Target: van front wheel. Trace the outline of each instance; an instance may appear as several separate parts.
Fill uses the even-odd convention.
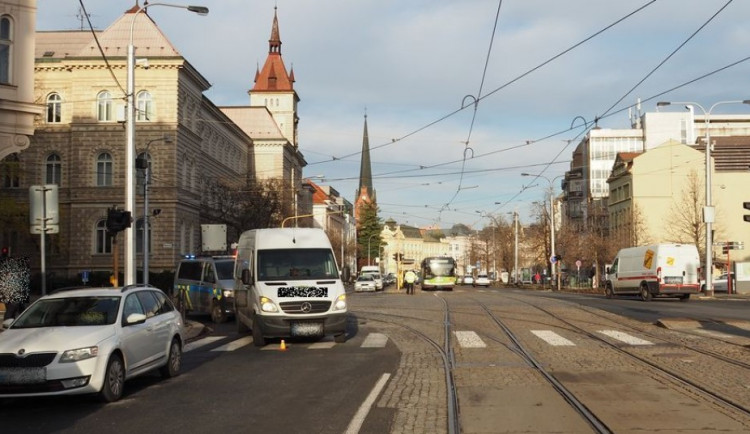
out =
[[[266,341],[261,330],[257,316],[255,313],[253,319],[252,330],[253,342],[256,347],[263,347],[266,345]]]
[[[222,323],[226,321],[227,317],[223,308],[221,301],[217,300],[213,300],[211,306],[211,318],[214,323],[218,324]]]
[[[610,284],[607,284],[605,288],[605,295],[607,299],[612,299],[614,296],[613,290]]]
[[[650,301],[652,297],[647,285],[643,284],[641,287],[640,294],[642,300],[645,301]]]

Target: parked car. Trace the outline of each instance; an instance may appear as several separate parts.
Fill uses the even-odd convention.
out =
[[[474,288],[475,287],[480,286],[488,287],[492,284],[487,274],[478,274],[476,278],[473,283]]]
[[[32,304],[16,319],[3,321],[4,332],[0,335],[0,380],[0,397],[20,397],[97,393],[104,402],[116,401],[123,395],[124,381],[156,369],[167,379],[180,373],[183,341],[183,318],[162,290],[148,286],[129,285],[124,287],[88,288],[60,290],[40,298]]]
[[[473,276],[469,275],[465,275],[463,279],[463,284],[466,285],[473,285],[474,281],[474,280]]]
[[[375,279],[372,275],[368,274],[364,274],[359,276],[355,282],[354,288],[355,292],[368,291],[377,291],[377,285]]]
[[[396,283],[396,277],[394,273],[387,273],[389,274],[385,275],[383,281],[385,286],[388,286]]]
[[[714,292],[728,292],[728,273],[722,273],[721,275],[713,279],[713,288]],[[701,291],[705,291],[705,281],[703,278],[701,281]]]

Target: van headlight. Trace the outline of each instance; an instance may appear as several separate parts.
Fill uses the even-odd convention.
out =
[[[233,290],[223,290],[222,295],[227,298],[232,298],[233,296]]]
[[[337,311],[342,310],[346,310],[347,308],[346,298],[346,294],[342,294],[338,296],[333,305],[333,309],[331,310]]]
[[[261,311],[266,312],[278,312],[279,310],[275,303],[269,298],[261,295],[260,300],[260,305]]]

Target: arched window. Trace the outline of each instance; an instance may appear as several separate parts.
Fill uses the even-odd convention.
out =
[[[47,123],[61,123],[61,104],[62,100],[61,96],[57,93],[50,93],[47,98]]]
[[[8,188],[16,188],[20,187],[20,182],[19,178],[20,166],[18,155],[16,153],[9,155],[0,162],[0,172],[2,175],[3,187]]]
[[[11,77],[13,54],[13,24],[10,17],[6,16],[2,16],[0,19],[0,84],[11,84],[12,77]]]
[[[97,96],[97,119],[100,121],[113,121],[112,104],[112,100],[110,92],[106,91],[101,91]]]
[[[95,229],[95,253],[100,254],[105,254],[112,253],[112,240],[107,232],[106,223],[106,219],[102,219],[97,222]]]
[[[138,121],[150,121],[152,118],[152,97],[148,91],[142,91],[137,94],[136,99],[137,112],[136,119]]]
[[[96,168],[96,186],[113,186],[113,162],[111,154],[104,152],[97,155]]]
[[[45,181],[46,184],[54,184],[61,185],[61,158],[58,154],[54,153],[48,156],[46,160],[46,164]]]

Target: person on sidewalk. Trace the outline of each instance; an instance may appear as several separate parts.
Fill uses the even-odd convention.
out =
[[[412,295],[414,294],[414,284],[416,280],[416,272],[415,274],[413,270],[408,270],[405,274],[404,278],[406,283],[407,294]]]

